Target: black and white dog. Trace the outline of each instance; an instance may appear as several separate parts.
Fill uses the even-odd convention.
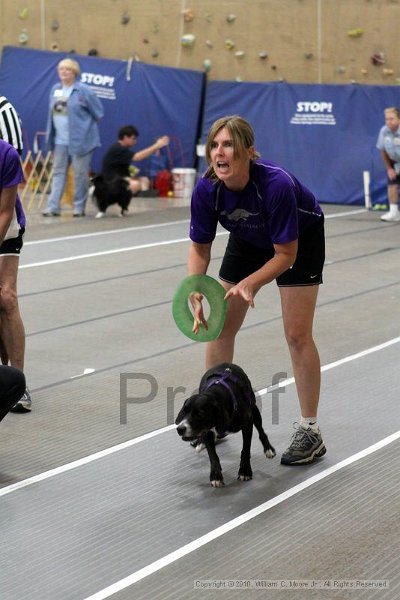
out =
[[[128,212],[128,208],[133,195],[128,186],[128,183],[122,178],[117,178],[113,181],[109,182],[105,181],[102,174],[96,174],[91,179],[91,183],[94,188],[92,192],[92,199],[96,205],[99,211],[97,217],[104,216],[105,213],[108,207],[114,204],[120,205],[121,210],[121,216]]]
[[[252,479],[252,472],[250,460],[250,452],[253,429],[253,424],[256,428],[266,457],[273,458],[276,454],[262,426],[262,418],[256,403],[255,395],[248,377],[240,367],[231,363],[223,363],[205,372],[200,382],[199,392],[186,399],[176,419],[177,431],[184,441],[191,441],[198,440],[198,444],[205,444],[210,460],[210,479],[212,487],[220,487],[224,485],[221,465],[215,447],[215,439],[228,433],[242,431],[243,444],[238,475],[239,480],[246,481]]]

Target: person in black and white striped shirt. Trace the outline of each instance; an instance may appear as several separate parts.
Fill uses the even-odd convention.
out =
[[[23,141],[21,127],[21,122],[17,112],[13,106],[5,96],[0,96],[0,138],[7,142],[15,148],[21,156],[23,149]]]

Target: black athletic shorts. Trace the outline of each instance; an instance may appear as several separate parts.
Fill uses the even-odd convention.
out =
[[[25,231],[24,227],[19,230],[18,236],[13,238],[9,238],[3,241],[3,242],[0,246],[0,255],[14,255],[19,256],[23,245],[23,236]]]
[[[289,286],[305,286],[322,284],[322,274],[325,256],[324,216],[318,225],[307,230],[298,237],[298,250],[296,260],[292,267],[276,278],[278,286],[282,287]],[[235,284],[242,280],[259,269],[274,256],[274,251],[263,250],[243,240],[236,238],[231,232],[220,269],[219,276],[223,281]]]

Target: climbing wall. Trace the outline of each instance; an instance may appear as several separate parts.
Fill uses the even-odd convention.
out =
[[[345,83],[352,81],[368,84],[384,84],[395,85],[400,83],[400,56],[396,50],[396,42],[400,21],[400,0],[359,0],[347,1],[323,0],[322,5],[322,16],[323,20],[322,37],[322,83]]]
[[[339,83],[400,84],[400,57],[396,45],[400,15],[400,0],[221,0],[217,3],[213,0],[67,0],[0,0],[0,45],[19,45],[31,48],[96,55],[108,58],[133,59],[162,66],[181,67],[206,71],[209,78],[242,81],[280,81],[314,83]]]

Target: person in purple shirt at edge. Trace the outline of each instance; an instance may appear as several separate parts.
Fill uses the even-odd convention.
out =
[[[22,246],[26,223],[24,211],[17,192],[18,186],[24,179],[20,158],[17,151],[9,144],[3,140],[0,140],[0,334],[11,366],[20,371],[24,370],[25,332],[19,309],[17,293],[17,281],[19,257]],[[31,410],[31,399],[27,387],[11,410],[18,412],[27,412]],[[0,411],[1,419],[5,413]]]
[[[219,222],[230,234],[219,274],[222,284],[226,291],[227,313],[223,329],[218,339],[208,343],[206,350],[206,369],[221,363],[233,361],[235,337],[241,326],[249,307],[254,308],[254,298],[262,286],[276,280],[280,293],[284,330],[290,353],[301,413],[289,446],[282,455],[281,463],[287,465],[307,464],[324,455],[326,451],[317,422],[317,413],[320,389],[320,359],[312,334],[313,320],[319,286],[322,282],[322,273],[325,256],[324,215],[313,194],[290,173],[270,161],[262,160],[255,148],[254,133],[250,124],[239,115],[220,118],[211,126],[206,143],[206,157],[208,168],[196,185],[192,196],[190,233],[191,243],[188,256],[188,274],[206,274],[210,260],[212,245]],[[194,291],[190,296],[194,317],[193,332],[198,332],[200,327],[207,327],[202,305],[202,294]]]

